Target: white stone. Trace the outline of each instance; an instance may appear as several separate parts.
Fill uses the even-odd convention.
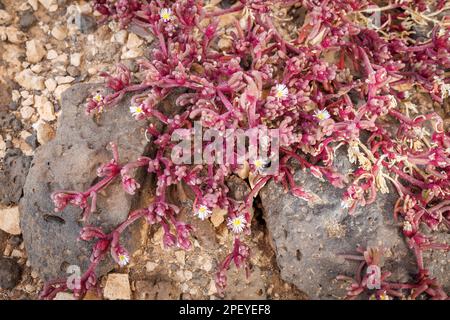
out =
[[[56,82],[61,85],[62,84],[67,84],[72,82],[76,79],[70,76],[58,76],[56,77],[55,78]]]
[[[214,208],[211,215],[210,219],[215,228],[219,227],[224,221],[227,213],[227,210],[222,209],[218,208]]]
[[[5,29],[6,36],[7,34],[8,41],[14,44],[22,44],[26,39],[26,35],[15,27],[10,26]]]
[[[61,26],[57,25],[52,29],[51,33],[54,38],[60,41],[63,41],[66,37],[67,35],[67,31]]]
[[[69,64],[68,63],[68,59],[69,61],[68,55],[64,53],[64,54],[59,55],[55,58],[53,62],[55,63],[59,63],[65,65]]]
[[[57,82],[52,78],[48,78],[50,79],[46,79],[44,83],[46,87],[49,91],[50,92],[54,92],[57,86]]]
[[[3,25],[9,23],[12,19],[11,15],[6,11],[4,10],[0,10],[0,25]]]
[[[12,93],[12,101],[14,102],[18,102],[20,98],[20,94],[18,90],[13,90]]]
[[[25,140],[32,135],[31,133],[25,130],[22,130],[20,133],[20,138],[23,140]]]
[[[22,252],[23,251],[21,251],[17,249],[13,249],[12,254],[11,252],[11,257],[16,258],[22,258],[24,256]]]
[[[45,87],[44,82],[44,78],[41,76],[39,76],[34,73],[29,69],[26,69],[16,74],[15,79],[16,82],[20,85],[26,89],[31,90],[43,90]]]
[[[52,49],[48,51],[47,54],[47,59],[50,60],[56,59],[58,57],[58,53],[54,50]]]
[[[121,44],[125,44],[125,43],[127,39],[128,32],[125,30],[121,30],[117,32],[116,32],[113,37],[113,41]]]
[[[139,57],[143,55],[143,50],[140,48],[134,48],[125,52],[121,55],[121,59],[133,59]]]
[[[55,297],[54,300],[75,300],[74,296],[73,295],[73,294],[65,292],[58,292]]]
[[[76,67],[79,67],[81,64],[81,60],[82,54],[80,53],[72,53],[70,57],[70,64]]]
[[[59,101],[61,100],[61,96],[63,92],[67,90],[67,89],[71,87],[71,85],[69,84],[62,84],[64,85],[60,85],[55,89],[54,93],[54,97]]]
[[[135,34],[134,33],[130,33],[128,37],[128,40],[126,46],[130,49],[138,48],[140,46],[145,42],[141,39]]]
[[[34,96],[30,96],[28,97],[24,100],[22,101],[21,105],[24,106],[32,106],[34,103]]]
[[[209,285],[208,294],[209,296],[213,295],[217,293],[217,288],[214,280],[211,280]]]
[[[34,64],[36,65],[32,65],[30,68],[34,73],[38,74],[42,72],[43,68],[41,64]]]
[[[20,217],[19,210],[18,206],[9,208],[1,209],[0,210],[0,229],[10,234],[15,235],[19,235],[21,234],[20,223]]]
[[[26,44],[26,49],[27,61],[31,63],[37,63],[41,61],[45,56],[47,53],[45,48],[43,44],[38,40],[32,39],[34,40],[27,41]]]
[[[39,0],[39,1],[48,11],[53,12],[57,10],[58,8],[57,0]]]
[[[176,259],[181,266],[185,265],[185,256],[186,254],[184,250],[179,250],[175,252],[175,255]]]
[[[28,4],[31,6],[34,11],[37,11],[38,9],[38,0],[28,0]]]
[[[6,143],[1,135],[0,136],[0,158],[3,158],[5,156],[6,148]]]
[[[35,107],[39,114],[41,119],[47,121],[52,121],[56,119],[56,117],[54,111],[54,107],[52,103],[44,96],[36,96],[35,99]]]
[[[131,300],[131,291],[130,287],[128,274],[109,274],[107,278],[106,284],[104,290],[104,298],[111,300]]]

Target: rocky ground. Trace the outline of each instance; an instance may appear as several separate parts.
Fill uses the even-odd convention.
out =
[[[120,30],[116,24],[99,25],[87,1],[47,0],[0,0],[0,299],[37,299],[44,282],[56,275],[64,276],[69,265],[78,264],[85,268],[90,248],[83,242],[76,242],[80,226],[77,219],[79,213],[70,208],[55,216],[49,193],[59,188],[82,190],[91,185],[97,165],[112,157],[106,146],[111,139],[122,141],[118,152],[131,158],[149,152],[142,133],[144,127],[125,114],[129,97],[117,108],[96,119],[85,117],[83,103],[88,93],[98,87],[100,71],[112,71],[118,62],[123,62],[132,70],[136,70],[135,59],[146,55],[153,39],[140,36],[138,30]],[[225,299],[270,299],[343,298],[345,283],[334,281],[338,274],[353,275],[357,265],[337,258],[339,254],[353,252],[358,245],[387,247],[388,255],[384,264],[397,281],[410,281],[416,269],[412,256],[390,214],[395,198],[381,196],[372,206],[359,210],[351,217],[340,209],[341,192],[298,171],[296,178],[310,193],[320,194],[322,202],[306,206],[303,201],[288,194],[271,182],[262,190],[256,203],[251,236],[248,241],[252,251],[250,277],[246,279],[244,270],[230,270]],[[133,229],[133,236],[127,236],[127,247],[132,250],[131,263],[125,268],[118,268],[108,261],[101,268],[101,293],[90,292],[85,299],[219,299],[213,280],[218,264],[230,250],[231,239],[220,212],[214,213],[210,221],[200,221],[192,217],[192,202],[182,190],[175,190],[174,199],[182,209],[181,219],[192,224],[196,230],[193,249],[189,251],[163,249],[162,231],[139,224]],[[115,203],[99,199],[99,214],[92,218],[107,228],[119,222],[132,208],[145,206],[152,198],[152,180],[141,176],[142,191],[136,197],[115,196]],[[449,290],[448,253],[435,252],[424,257],[431,273]],[[248,183],[234,175],[227,183],[237,200],[249,191]],[[450,124],[448,103],[437,111],[444,117],[447,129]],[[343,171],[349,170],[349,162],[336,160]],[[448,232],[442,232],[438,236],[448,243]],[[70,294],[58,294],[57,299],[71,299]],[[121,186],[111,185],[109,192],[114,192]],[[432,106],[426,100],[421,106]]]
[[[26,252],[21,227],[25,226],[24,233],[28,234],[27,222],[21,221],[18,204],[23,194],[23,189],[36,149],[43,150],[45,146],[58,140],[56,129],[61,113],[63,92],[79,83],[96,83],[100,82],[99,71],[111,71],[117,62],[121,61],[133,69],[134,59],[146,54],[144,49],[152,40],[118,28],[115,24],[97,25],[95,15],[86,1],[47,0],[0,0],[0,205],[0,299],[37,299],[43,283],[46,272],[38,268],[32,268],[28,256],[33,257],[42,253],[49,261],[46,250],[55,242],[50,234],[53,223],[58,223],[58,218],[50,214],[45,216],[47,224],[41,226],[41,240],[39,252]],[[220,216],[211,222],[192,221],[197,230],[194,249],[187,252],[179,250],[165,250],[162,245],[162,231],[140,228],[140,242],[134,242],[135,251],[130,265],[123,269],[114,269],[100,279],[104,294],[90,293],[85,299],[216,299],[217,294],[213,279],[218,261],[228,253],[231,243]],[[293,286],[281,280],[272,244],[259,211],[253,227],[252,248],[252,271],[248,280],[242,270],[231,270],[229,278],[229,286],[224,297],[232,299],[298,299],[306,297]],[[71,295],[59,294],[57,298],[68,299]],[[38,166],[39,159],[35,159],[32,167]],[[59,233],[60,238],[67,238],[67,234]],[[247,188],[245,181],[239,181]],[[43,268],[52,269],[46,264]]]

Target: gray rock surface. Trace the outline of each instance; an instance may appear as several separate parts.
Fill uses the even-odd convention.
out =
[[[4,110],[0,110],[0,131],[3,133],[14,131],[15,132],[19,131],[22,129],[22,125],[20,120],[15,117],[14,114]],[[0,102],[1,103],[4,101]]]
[[[25,156],[20,149],[8,149],[2,164],[2,169],[0,172],[0,185],[2,186],[0,189],[0,203],[7,205],[17,204],[22,195],[25,182],[31,162],[31,157]]]
[[[450,252],[442,250],[426,250],[423,255],[425,268],[427,268],[432,276],[436,278],[438,282],[442,285],[444,290],[448,294],[450,294]],[[434,233],[429,233],[429,230],[427,230],[430,236],[434,237],[437,243],[450,243],[450,233],[446,232]]]
[[[0,288],[8,290],[13,288],[17,285],[21,278],[22,270],[20,266],[15,260],[8,258],[0,257]]]
[[[144,137],[145,121],[136,121],[129,112],[129,96],[118,105],[97,117],[86,116],[84,103],[87,96],[99,87],[98,85],[81,84],[71,87],[62,95],[62,114],[59,120],[55,139],[37,149],[24,189],[24,197],[20,203],[21,223],[25,245],[31,265],[45,280],[68,276],[66,272],[68,265],[79,265],[83,271],[88,265],[92,243],[77,240],[81,226],[80,221],[81,209],[69,205],[63,212],[55,213],[50,194],[57,190],[71,190],[84,191],[97,181],[96,170],[99,165],[113,158],[108,143],[115,142],[119,147],[119,154],[122,162],[134,160],[148,151],[148,145]],[[125,194],[121,186],[120,179],[116,179],[107,189],[98,196],[97,212],[91,215],[90,224],[100,226],[108,231],[123,220],[134,207],[138,195],[132,196]],[[140,242],[140,235],[131,228],[122,238],[124,245],[132,252]],[[98,274],[109,271],[113,265],[109,257],[108,262],[104,264]],[[136,176],[138,181],[142,181],[143,176],[142,172]],[[138,223],[134,228],[140,228]]]
[[[314,193],[320,197],[322,201],[312,204],[308,204],[303,200],[285,192],[281,186],[272,181],[267,184],[260,193],[264,212],[264,216],[276,250],[276,257],[283,279],[293,284],[313,298],[328,299],[343,298],[345,294],[346,283],[334,279],[339,275],[354,276],[358,263],[346,261],[340,254],[355,254],[357,246],[368,247],[381,247],[385,249],[387,257],[384,262],[384,269],[393,272],[390,280],[408,281],[411,273],[417,272],[413,257],[392,218],[392,211],[397,194],[393,193],[378,196],[376,202],[363,208],[358,208],[353,215],[349,215],[347,211],[341,208],[341,200],[345,189],[336,189],[327,182],[321,182],[310,174],[298,170],[295,175],[296,182],[310,192]],[[338,166],[343,173],[349,168],[349,164],[342,163]]]

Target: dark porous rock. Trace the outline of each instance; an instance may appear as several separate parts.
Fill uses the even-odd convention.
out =
[[[10,104],[12,100],[11,97],[11,89],[10,85],[7,84],[0,80],[0,106],[6,106]]]
[[[219,5],[222,9],[227,9],[234,5],[237,1],[238,0],[222,0]]]
[[[20,149],[8,149],[3,160],[2,169],[0,172],[0,203],[7,205],[17,204],[23,193],[23,188],[28,173],[32,158],[24,155]]]
[[[16,118],[13,114],[7,111],[0,111],[0,132],[7,132],[12,131],[17,132],[21,130],[22,129],[22,125],[20,120]]]
[[[62,96],[62,114],[58,122],[58,127],[55,139],[37,149],[24,189],[24,197],[20,204],[21,226],[25,245],[31,265],[45,280],[67,276],[66,272],[68,265],[79,265],[82,271],[88,267],[92,243],[77,240],[82,225],[80,221],[81,209],[70,205],[62,212],[56,213],[50,197],[51,193],[58,190],[69,190],[84,191],[97,182],[96,170],[98,166],[109,161],[113,157],[108,143],[113,142],[118,145],[121,162],[135,161],[139,156],[147,154],[149,146],[143,134],[148,124],[144,121],[136,121],[129,112],[130,96],[124,98],[122,102],[97,117],[92,117],[85,114],[85,100],[90,93],[101,87],[99,85],[81,84],[69,88]],[[96,212],[91,214],[89,224],[102,227],[106,232],[110,232],[115,226],[125,220],[129,212],[134,209],[139,195],[132,196],[124,193],[119,178],[98,195]],[[140,243],[140,223],[136,223],[122,235],[122,244],[132,253]],[[102,274],[110,270],[115,265],[109,256],[96,273]],[[145,176],[143,170],[138,170],[135,176],[139,183]]]
[[[80,73],[80,69],[77,69],[79,68],[73,66],[69,66],[68,68],[67,66],[67,71],[69,75],[76,78],[76,77],[80,76],[81,72]]]
[[[297,171],[295,175],[295,181],[309,192],[318,195],[321,200],[311,204],[284,191],[281,185],[271,181],[260,192],[267,227],[275,245],[277,262],[284,280],[293,284],[314,299],[336,299],[345,297],[345,287],[349,284],[335,279],[337,275],[354,276],[359,263],[345,260],[341,254],[355,254],[357,246],[382,248],[386,251],[382,269],[393,273],[389,280],[402,282],[411,280],[410,275],[417,272],[415,261],[392,217],[394,204],[397,197],[397,193],[378,194],[376,201],[370,205],[360,207],[351,215],[340,207],[344,190],[335,188],[327,181],[322,182],[308,173]],[[346,172],[349,166],[341,163],[337,165],[341,172]]]
[[[28,136],[25,140],[28,145],[34,150],[39,146],[39,144],[37,138],[37,133],[34,129],[32,135]]]
[[[9,258],[0,257],[0,288],[6,290],[12,289],[18,284],[21,278],[22,270],[21,266],[14,260]]]
[[[31,10],[27,10],[20,15],[19,24],[22,31],[26,31],[32,27],[37,21],[37,19],[34,15],[33,11]]]
[[[9,235],[5,232],[2,230],[0,230],[0,253],[3,253],[5,249],[8,239]]]
[[[249,186],[244,180],[237,176],[233,175],[226,179],[226,183],[229,189],[229,191],[228,195],[232,198],[237,201],[244,201],[246,197],[250,192],[251,190]]]
[[[136,281],[136,285],[135,298],[138,300],[179,300],[181,295],[181,291],[178,284],[167,280],[156,278],[150,278],[152,279]]]
[[[88,15],[80,13],[77,13],[74,19],[74,22],[80,31],[81,33],[86,34],[91,33],[95,31],[97,25],[96,24],[95,18],[92,17]]]
[[[425,268],[428,270],[432,278],[436,278],[439,284],[443,287],[444,291],[448,294],[450,293],[450,252],[442,250],[426,250],[423,255]],[[450,242],[450,234],[448,231],[434,232],[430,232],[430,229],[423,232],[433,238],[436,243],[449,244]]]

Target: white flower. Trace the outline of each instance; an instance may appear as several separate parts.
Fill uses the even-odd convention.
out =
[[[277,84],[275,87],[275,97],[279,99],[284,99],[288,96],[289,92],[287,86],[283,84]]]
[[[254,165],[257,172],[261,174],[263,174],[263,173],[267,166],[269,162],[268,161],[261,158],[254,160]]]
[[[144,114],[144,112],[142,104],[138,106],[132,106],[130,107],[130,111],[134,117],[137,117],[143,114]]]
[[[126,254],[120,254],[118,257],[120,267],[121,265],[122,267],[127,265],[129,261],[129,256]]]
[[[97,102],[99,103],[103,101],[103,96],[100,94],[96,94],[92,99]]]
[[[412,232],[413,230],[412,224],[408,221],[406,219],[403,223],[403,231],[408,232]]]
[[[238,216],[228,220],[227,226],[235,233],[241,233],[244,229],[247,222],[244,216],[242,215],[240,215]]]
[[[207,206],[201,204],[195,213],[201,220],[204,220],[209,217],[212,212]]]
[[[314,112],[314,116],[321,121],[324,120],[326,120],[330,118],[330,116],[329,112],[325,109],[321,110],[317,110]]]
[[[162,10],[161,8],[160,15],[161,19],[165,22],[169,22],[173,17],[172,14],[172,10],[169,8],[163,8]]]

